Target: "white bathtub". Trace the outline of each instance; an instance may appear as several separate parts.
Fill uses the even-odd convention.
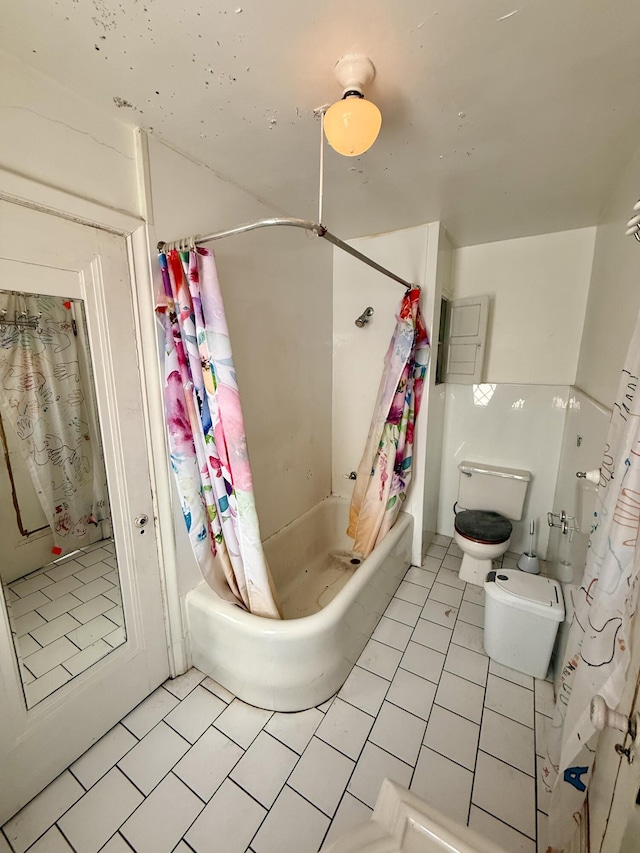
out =
[[[248,703],[271,710],[298,711],[321,704],[339,689],[359,656],[410,564],[413,517],[404,512],[380,546],[358,566],[352,566],[351,539],[346,536],[349,502],[331,496],[263,543],[281,600],[284,620],[273,620],[250,614],[218,598],[204,581],[186,596],[186,610],[193,665]]]

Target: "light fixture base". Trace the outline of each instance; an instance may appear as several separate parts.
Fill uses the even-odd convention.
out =
[[[364,87],[370,83],[375,77],[375,67],[369,57],[358,54],[347,54],[338,61],[334,69],[335,76],[338,82],[343,89],[343,95],[350,91],[357,91],[362,95]]]

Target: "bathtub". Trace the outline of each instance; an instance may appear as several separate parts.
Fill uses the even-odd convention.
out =
[[[383,542],[369,557],[355,565],[356,556],[350,551],[352,540],[346,535],[349,501],[331,496],[264,542],[265,551],[279,594],[284,617],[281,621],[253,615],[217,597],[204,581],[186,596],[186,612],[193,665],[249,704],[274,711],[297,711],[317,706],[332,696],[344,682],[396,590],[410,563],[413,516],[403,512]]]

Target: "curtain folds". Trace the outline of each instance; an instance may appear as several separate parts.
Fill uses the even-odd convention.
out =
[[[208,249],[198,248],[194,251],[174,251],[158,256],[165,291],[155,310],[165,329],[165,405],[171,457],[185,522],[193,550],[205,580],[221,598],[240,605],[255,614],[273,618],[280,618],[275,588],[262,548],[242,413],[226,318],[213,254]]]
[[[348,533],[354,540],[354,551],[367,557],[394,524],[401,509],[411,478],[415,420],[419,411],[425,375],[429,360],[429,341],[419,306],[420,288],[413,288],[404,295],[396,315],[397,323],[386,355],[384,369],[365,448],[359,467],[350,509]]]
[[[598,735],[590,721],[590,700],[599,693],[612,708],[617,708],[622,696],[632,653],[637,656],[640,650],[630,648],[631,621],[637,609],[640,566],[638,535],[640,516],[640,398],[637,393],[640,370],[640,316],[629,349],[620,381],[604,451],[596,506],[584,577],[578,594],[564,659],[559,693],[548,739],[547,756],[541,767],[541,781],[552,794],[550,816],[550,839],[553,851],[568,851],[577,827],[584,822],[584,802],[592,774]]]
[[[78,338],[73,302],[60,297],[4,292],[0,297],[0,306],[10,321],[26,312],[31,317],[40,317],[34,327],[14,322],[0,323],[0,405],[3,417],[17,436],[20,450],[54,539],[54,555],[66,554],[103,536],[91,534],[101,530],[101,522],[110,520],[106,478],[97,423],[91,395],[92,383],[88,355],[81,352],[83,344]]]

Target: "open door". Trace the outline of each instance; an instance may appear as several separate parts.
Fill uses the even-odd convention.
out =
[[[442,376],[443,382],[462,384],[480,384],[482,379],[489,306],[489,296],[481,296],[448,301],[444,347],[444,370]]]

